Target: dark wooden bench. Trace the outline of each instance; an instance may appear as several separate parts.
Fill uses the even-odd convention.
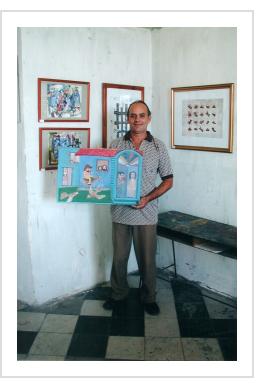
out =
[[[174,241],[200,249],[235,259],[237,258],[237,227],[222,223],[194,216],[176,211],[168,211],[159,214],[158,218],[157,231],[157,235],[172,240],[173,256],[174,263],[164,269],[174,266],[175,277],[176,275],[177,277]]]

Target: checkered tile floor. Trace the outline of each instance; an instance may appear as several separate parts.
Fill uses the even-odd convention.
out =
[[[236,360],[236,305],[234,301],[195,286],[181,279],[173,280],[169,282],[157,279],[157,299],[161,312],[159,316],[151,316],[145,313],[139,301],[138,294],[139,277],[131,274],[128,278],[131,289],[129,297],[125,306],[109,311],[104,310],[102,306],[110,291],[109,285],[101,286],[66,299],[61,302],[34,307],[25,306],[18,309],[18,321],[17,344],[18,360],[143,360],[183,360],[198,361]]]

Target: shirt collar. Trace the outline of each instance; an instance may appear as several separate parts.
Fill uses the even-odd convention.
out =
[[[149,131],[147,131],[147,135],[145,139],[143,140],[146,140],[150,142],[154,141],[153,140],[153,137]],[[124,141],[125,139],[126,141],[131,139],[131,131],[128,131],[124,137]]]

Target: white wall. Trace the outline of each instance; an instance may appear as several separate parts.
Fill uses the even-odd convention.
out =
[[[236,28],[164,28],[152,33],[153,56],[153,111],[156,117],[152,122],[153,132],[162,139],[169,147],[171,122],[170,111],[170,92],[172,87],[216,84],[227,83],[236,83]],[[170,156],[173,164],[175,177],[173,189],[160,199],[160,211],[175,210],[229,224],[236,225],[236,117],[235,117],[234,140],[234,151],[230,154],[226,153],[170,149]],[[178,269],[179,274],[191,280],[198,281],[203,285],[232,296],[236,296],[236,261],[179,244],[175,244]],[[163,266],[170,264],[172,252],[171,243],[164,239],[159,238],[158,265]]]
[[[56,203],[56,171],[38,171],[39,154],[38,149],[38,128],[52,124],[39,124],[37,120],[37,77],[90,81],[91,87],[90,122],[74,124],[76,127],[91,127],[91,147],[102,147],[101,97],[102,82],[124,84],[141,85],[145,87],[145,100],[151,104],[151,32],[145,29],[136,28],[23,28],[19,31],[19,50],[22,122],[19,126],[19,147],[18,161],[20,173],[18,203],[19,222],[18,227],[18,299],[28,303],[42,303],[50,299],[67,295],[92,287],[98,283],[109,279],[112,257],[110,206],[96,206],[88,204],[75,204],[65,205]],[[132,252],[129,268],[130,271],[136,269],[136,262]],[[54,127],[72,127],[71,123],[55,123]]]
[[[51,125],[37,123],[37,77],[91,81],[90,123],[75,123],[75,127],[91,127],[91,147],[100,147],[102,139],[101,106],[101,84],[105,82],[140,85],[145,86],[145,100],[153,108],[152,129],[154,134],[160,138],[170,147],[170,91],[171,87],[236,82],[236,30],[231,28],[164,28],[152,31],[141,28],[21,28],[18,43],[21,101],[21,122],[19,126],[18,143],[19,191],[18,202],[18,299],[28,303],[42,303],[53,298],[65,296],[92,287],[98,283],[109,279],[112,257],[110,206],[96,206],[88,204],[58,204],[55,199],[57,171],[38,171],[38,128]],[[175,179],[174,188],[160,199],[160,211],[176,210],[230,224],[236,225],[236,129],[235,125],[234,142],[234,152],[230,154],[183,150],[169,150],[174,169]],[[225,294],[236,296],[236,261],[177,244],[176,251],[179,274]],[[171,244],[165,239],[159,237],[157,263],[162,266],[170,263],[172,253]],[[133,251],[129,263],[129,271],[137,269]],[[53,127],[72,127],[71,123],[55,123]]]

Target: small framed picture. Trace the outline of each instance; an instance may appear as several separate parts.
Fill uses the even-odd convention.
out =
[[[80,122],[84,122],[89,121],[90,84],[89,82],[50,79],[42,78],[38,78],[38,121],[41,122],[58,122],[56,121],[69,122],[73,121]]]
[[[50,170],[57,169],[58,163],[58,153],[59,147],[90,148],[90,128],[39,128],[39,170],[43,169]]]
[[[171,91],[171,147],[177,149],[183,149],[207,151],[226,152],[231,153],[233,146],[233,128],[234,106],[234,83],[226,84],[199,86],[172,88]]]
[[[103,119],[102,124],[102,143],[103,147],[109,147],[110,143],[115,139],[123,137],[129,130],[129,125],[127,122],[127,111],[129,106],[133,101],[140,100],[144,100],[144,87],[140,86],[124,85],[105,83],[103,83],[102,88],[102,115]]]

